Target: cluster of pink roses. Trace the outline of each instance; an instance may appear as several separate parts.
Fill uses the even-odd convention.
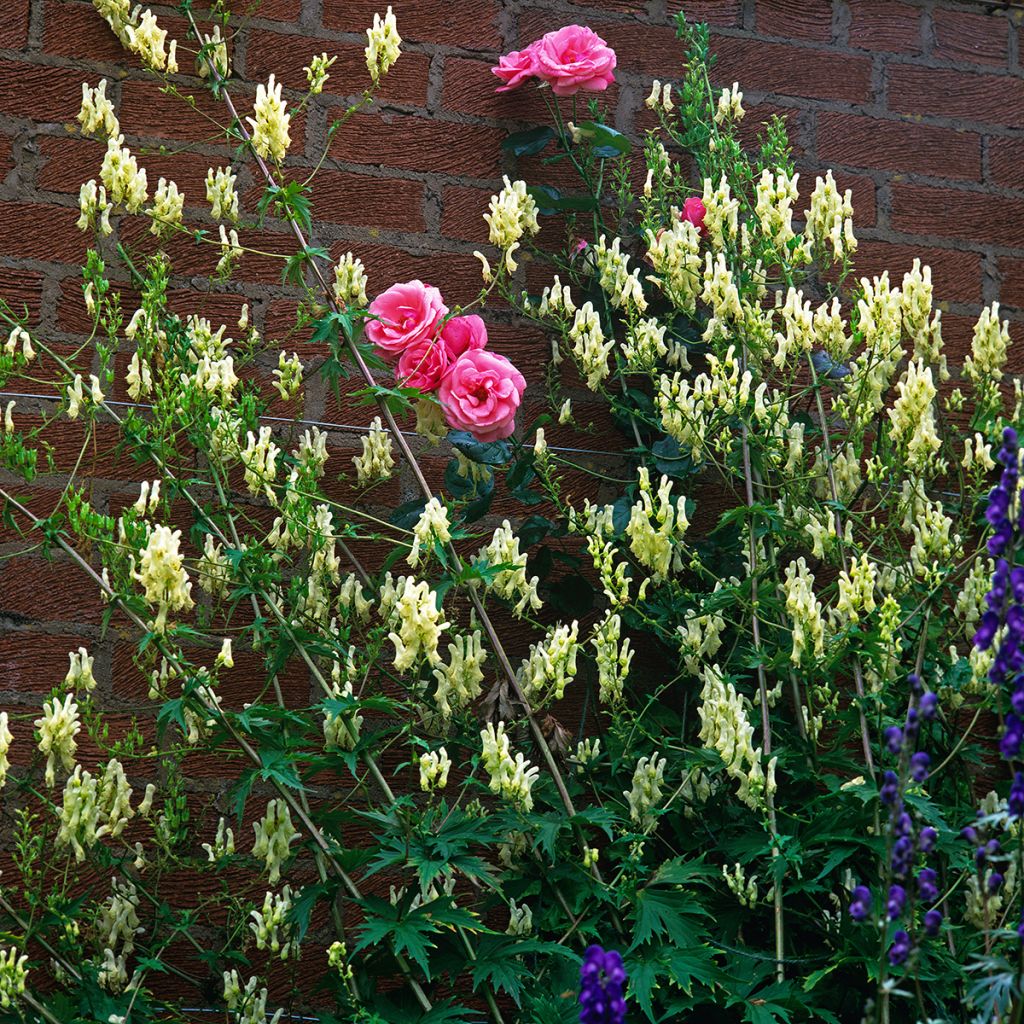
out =
[[[514,89],[530,78],[536,78],[548,84],[557,96],[571,96],[582,90],[595,92],[604,91],[614,80],[616,54],[598,34],[588,27],[571,25],[549,33],[520,51],[514,51],[500,58],[498,66],[491,69],[504,83],[495,90],[501,92]]]
[[[424,392],[437,392],[447,423],[455,429],[468,431],[479,440],[487,442],[508,438],[515,428],[515,416],[527,383],[508,358],[486,350],[487,330],[480,316],[468,315],[444,319],[449,311],[438,288],[414,280],[396,284],[377,296],[369,306],[369,313],[377,319],[367,319],[364,333],[384,359],[394,364],[397,382]]]

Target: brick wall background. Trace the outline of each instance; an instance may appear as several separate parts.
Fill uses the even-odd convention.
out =
[[[888,270],[899,279],[916,255],[931,265],[949,349],[962,353],[981,305],[998,299],[1010,320],[1024,321],[1024,69],[1021,59],[1024,6],[916,0],[682,0],[689,17],[709,20],[720,61],[715,84],[741,82],[751,125],[776,112],[788,121],[806,195],[818,170],[834,167],[841,186],[854,189],[862,274]],[[499,145],[508,131],[543,121],[544,109],[529,90],[497,97],[489,68],[497,56],[569,21],[591,24],[619,53],[614,125],[629,133],[644,123],[650,78],[672,79],[681,57],[670,22],[680,0],[393,0],[405,50],[373,111],[357,115],[333,141],[316,183],[317,241],[337,255],[351,248],[367,263],[373,289],[416,276],[437,284],[454,303],[471,299],[479,286],[479,266],[471,252],[487,239],[481,215],[502,174],[515,166]],[[174,176],[194,217],[205,215],[205,170],[230,158],[205,115],[225,118],[192,78],[180,77],[180,89],[197,95],[197,112],[164,95],[119,45],[86,0],[1,0],[0,5],[0,294],[28,313],[41,335],[67,352],[82,343],[90,326],[81,298],[80,263],[87,243],[75,227],[78,185],[98,173],[102,146],[79,139],[73,129],[83,81],[109,77],[124,132],[151,178]],[[41,696],[64,678],[68,651],[86,643],[95,655],[101,697],[118,722],[145,705],[145,686],[116,630],[101,642],[95,588],[65,563],[44,561],[0,522],[0,705],[16,713],[14,761],[23,763]],[[303,65],[322,50],[340,55],[326,91],[294,125],[288,166],[300,174],[317,163],[327,124],[366,83],[362,34],[378,8],[377,0],[253,0],[250,16],[237,19],[232,61],[244,85],[233,87],[241,110],[252,96],[252,83],[274,72],[290,89],[304,84]],[[174,300],[180,309],[232,323],[245,300],[259,329],[306,357],[316,353],[294,326],[295,296],[279,283],[280,263],[248,254],[230,287],[212,288],[207,278],[217,254],[175,242]],[[115,512],[134,497],[146,470],[106,452],[101,442],[81,455],[80,475],[90,478],[97,506]],[[544,337],[497,312],[487,314],[494,343],[538,382],[549,347]],[[372,412],[311,388],[303,416],[340,425],[366,423]],[[68,470],[80,459],[81,429],[50,431],[60,468]],[[26,492],[44,514],[52,507],[65,481],[44,477]],[[289,237],[273,225],[259,235],[261,248],[291,252]],[[223,690],[229,704],[247,699],[247,678],[240,672]],[[166,28],[184,40],[183,23],[171,7],[154,6]],[[245,170],[240,177],[246,209],[252,212],[261,190]],[[145,245],[146,224],[125,219],[120,238]],[[309,700],[309,680],[299,671],[285,681],[298,701]],[[349,457],[358,435],[336,428],[331,445]],[[375,493],[383,506],[401,499],[402,481]],[[617,442],[601,432],[579,443],[602,449]],[[447,460],[433,455],[427,467],[437,475]],[[547,171],[534,162],[529,177],[539,184]],[[215,776],[221,766],[212,762],[196,768]],[[168,157],[160,147],[189,151]],[[18,406],[31,417],[31,399]]]

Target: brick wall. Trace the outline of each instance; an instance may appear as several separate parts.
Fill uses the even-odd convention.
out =
[[[831,165],[856,195],[862,272],[903,271],[917,255],[931,265],[950,347],[963,350],[980,305],[998,299],[1012,320],[1024,319],[1024,73],[1020,62],[1022,13],[991,4],[918,0],[683,0],[688,15],[713,23],[719,83],[741,81],[751,121],[778,111],[787,117],[806,185],[818,168]],[[386,84],[381,106],[354,119],[333,142],[317,183],[317,240],[337,253],[352,248],[367,262],[374,287],[416,276],[438,283],[455,302],[471,298],[480,277],[472,252],[486,237],[481,215],[501,173],[514,168],[499,146],[508,128],[539,121],[543,111],[528,91],[496,98],[489,69],[496,56],[570,20],[590,23],[618,50],[620,66],[615,125],[630,132],[641,116],[651,77],[670,79],[681,55],[668,21],[679,0],[394,0],[406,50]],[[85,0],[3,0],[0,16],[0,294],[28,308],[32,322],[53,344],[75,346],[87,328],[77,268],[86,244],[75,228],[78,184],[97,172],[102,147],[76,138],[72,129],[83,80],[110,76],[124,131],[151,175],[174,174],[196,212],[203,206],[205,169],[228,155],[213,144],[205,113],[224,114],[186,78],[180,87],[199,96],[197,113],[164,96],[121,49]],[[65,566],[31,556],[0,560],[0,705],[38,709],[39,694],[64,677],[67,650],[87,642],[95,651],[103,691],[116,707],[130,707],[132,686],[111,692],[112,681],[132,675],[114,638],[100,644],[92,587]],[[339,55],[327,92],[294,126],[290,163],[297,171],[315,164],[326,126],[346,102],[334,89],[358,89],[364,82],[362,33],[378,5],[375,0],[261,0],[235,40],[234,63],[245,82],[276,72],[289,88],[301,85],[303,64],[322,49]],[[204,279],[214,260],[192,245],[176,244],[175,300],[226,321],[248,299],[256,322],[271,337],[284,337],[295,298],[279,285],[279,264],[252,255],[243,259],[238,283],[219,294]],[[101,507],[116,510],[137,487],[139,469],[87,450],[82,465]],[[498,316],[491,322],[495,343],[537,378],[546,340]],[[366,422],[369,412],[313,390],[303,415],[338,423]],[[52,437],[66,469],[79,457],[81,433],[66,429]],[[43,509],[59,494],[59,481],[43,479],[31,490]],[[261,237],[264,247],[289,252],[287,236],[272,228]],[[158,152],[161,144],[194,143],[191,151],[174,159]],[[22,546],[0,523],[0,556]],[[242,177],[249,211],[260,193],[254,180]],[[181,35],[181,21],[168,8],[163,22]],[[146,228],[137,222],[121,229],[136,241]],[[286,342],[303,353],[301,333]],[[252,88],[237,88],[243,105]]]

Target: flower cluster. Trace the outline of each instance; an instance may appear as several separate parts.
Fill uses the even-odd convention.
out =
[[[590,28],[578,25],[570,25],[549,33],[520,51],[515,51],[501,57],[497,66],[491,70],[504,83],[496,89],[501,92],[516,88],[529,79],[536,79],[550,87],[556,96],[572,96],[581,91],[598,92],[606,90],[613,81],[616,64],[616,54],[599,35]]]
[[[623,1024],[627,1011],[624,988],[627,978],[621,955],[616,951],[605,951],[600,945],[590,945],[585,952],[581,969],[580,1014],[580,1024]]]
[[[885,919],[891,922],[913,922],[915,906],[933,904],[925,911],[921,922],[927,935],[936,936],[943,922],[943,913],[934,906],[939,896],[936,871],[920,862],[933,850],[939,836],[932,826],[917,828],[904,799],[905,788],[912,782],[919,785],[927,780],[931,757],[925,751],[915,750],[922,722],[934,721],[938,713],[938,699],[932,691],[925,692],[918,676],[912,674],[908,680],[911,690],[911,700],[903,726],[891,725],[884,732],[886,751],[897,758],[897,767],[884,772],[879,792],[881,803],[888,810],[887,843],[887,889],[884,894]],[[848,914],[856,921],[863,921],[872,916],[874,907],[873,893],[869,887],[859,884],[852,893]],[[910,931],[898,927],[893,935],[888,955],[891,966],[899,966],[906,962],[913,949]]]
[[[990,588],[985,598],[986,608],[974,638],[975,649],[984,652],[996,645],[988,680],[997,687],[1011,685],[1010,706],[1000,744],[1003,757],[1013,760],[1019,757],[1024,740],[1024,567],[1012,566],[1020,539],[1021,519],[1019,472],[1020,452],[1016,430],[1008,427],[1003,432],[1003,445],[997,457],[1003,468],[998,484],[990,491],[985,516],[993,531],[987,542],[988,553],[996,560]]]
[[[487,351],[487,330],[481,318],[474,315],[446,318],[448,309],[439,290],[418,280],[394,285],[371,301],[364,332],[382,358],[395,364],[396,379],[403,385],[428,393],[436,391],[449,425],[455,429],[468,431],[483,442],[507,438],[515,428],[515,416],[526,386],[524,378],[506,357]]]

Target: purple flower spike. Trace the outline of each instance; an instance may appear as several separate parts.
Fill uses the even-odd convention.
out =
[[[938,710],[938,696],[933,692],[930,691],[923,694],[920,699],[919,706],[920,713],[922,718],[929,721],[936,717]]]
[[[923,783],[927,778],[931,759],[929,754],[920,750],[911,757],[910,764],[911,776],[916,782]]]
[[[933,902],[938,898],[937,875],[934,869],[928,868],[923,868],[917,876],[918,892],[921,899],[926,902]]]
[[[605,952],[601,946],[592,945],[587,948],[581,969],[580,1012],[580,1024],[623,1024],[627,1010],[623,989],[627,977],[620,954],[615,951]]]
[[[894,884],[890,888],[887,903],[887,913],[890,920],[895,920],[902,914],[906,900],[906,891],[902,886]]]
[[[887,748],[894,755],[899,753],[903,745],[903,731],[897,726],[891,726],[886,729],[884,734]]]
[[[925,854],[929,853],[934,847],[938,837],[937,831],[932,826],[926,826],[920,830],[918,838],[918,846],[920,851]]]
[[[888,954],[891,965],[896,966],[903,964],[908,958],[911,948],[910,938],[907,932],[903,930],[899,930],[894,934],[893,941]]]
[[[861,922],[870,916],[872,907],[872,895],[870,889],[866,886],[860,885],[853,890],[849,907],[849,914],[854,921]]]

